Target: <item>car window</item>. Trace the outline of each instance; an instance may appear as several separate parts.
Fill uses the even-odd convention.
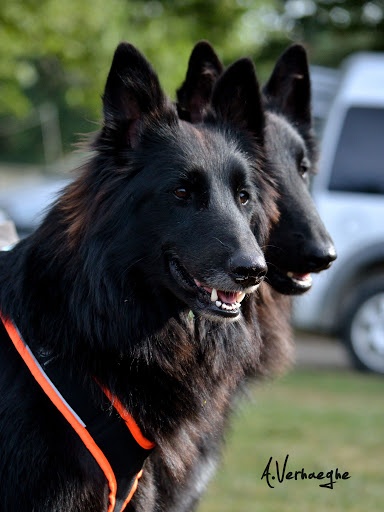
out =
[[[336,191],[354,192],[378,194],[384,194],[384,108],[359,108],[355,107],[349,109],[346,116],[337,148],[332,171],[329,189]]]

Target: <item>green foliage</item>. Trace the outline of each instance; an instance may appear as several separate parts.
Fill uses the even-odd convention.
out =
[[[183,76],[192,45],[200,38],[209,38],[223,55],[233,58],[252,47],[241,35],[242,16],[248,12],[242,1],[218,0],[141,1],[137,0],[84,0],[80,2],[76,0],[42,0],[38,2],[19,0],[3,0],[0,16],[0,46],[2,53],[0,61],[0,76],[4,85],[0,99],[0,112],[21,116],[29,113],[30,106],[43,99],[56,99],[59,94],[68,108],[84,108],[96,115],[100,110],[100,96],[114,49],[121,40],[128,40],[137,46],[154,64],[168,93],[172,94]],[[265,2],[257,1],[253,5],[256,10]]]
[[[276,57],[293,40],[304,41],[310,52],[312,62],[337,65],[344,56],[357,49],[383,49],[384,0],[369,0],[362,2],[355,0],[180,0],[65,0],[2,0],[0,14],[0,150],[3,159],[42,160],[42,150],[39,106],[49,102],[58,108],[62,136],[66,152],[74,140],[74,133],[94,130],[96,122],[100,119],[101,105],[100,99],[114,50],[121,40],[129,41],[138,47],[153,64],[167,93],[173,97],[175,89],[183,79],[192,47],[200,39],[209,39],[226,64],[241,56],[250,55],[255,59],[259,76],[265,80]]]
[[[319,0],[315,1],[309,0],[292,0],[285,3],[285,16],[292,29],[293,38],[305,41],[311,53],[312,59],[317,63],[332,66],[338,66],[343,58],[353,52],[366,50],[371,51],[384,51],[384,0]]]
[[[101,104],[100,99],[114,50],[120,40],[128,40],[139,48],[150,60],[160,75],[161,82],[167,93],[173,96],[176,88],[183,79],[191,49],[197,40],[204,38],[211,40],[224,60],[231,60],[245,53],[250,53],[255,46],[254,41],[244,36],[245,17],[250,12],[247,2],[227,0],[154,0],[150,1],[132,0],[65,0],[39,0],[2,0],[0,20],[0,150],[4,157],[13,158],[15,146],[21,148],[16,157],[25,154],[36,159],[41,151],[41,144],[31,144],[31,140],[41,137],[37,107],[42,103],[50,102],[58,106],[62,134],[67,150],[69,143],[73,142],[73,132],[94,130],[93,122],[100,120]],[[258,12],[267,3],[273,6],[273,2],[255,0],[252,4],[252,9]],[[260,19],[255,29],[260,32],[269,30]],[[35,134],[25,136],[24,127],[30,129],[35,124]],[[15,124],[12,118],[19,121]]]

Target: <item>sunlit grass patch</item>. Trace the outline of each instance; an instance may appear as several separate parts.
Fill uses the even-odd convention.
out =
[[[224,456],[224,460],[200,508],[200,512],[283,512],[321,512],[356,512],[381,510],[384,500],[384,409],[383,405],[384,378],[349,372],[325,372],[295,371],[279,381],[257,386],[251,392],[251,400],[243,402],[235,418]],[[341,474],[348,471],[350,478],[346,480],[337,480],[331,489],[318,487],[326,480],[300,480],[284,480],[281,484],[276,480],[275,488],[271,489],[262,475],[271,455],[274,459],[270,467],[274,472],[276,459],[281,471],[287,454],[289,454],[286,472],[304,469],[308,473],[328,472],[337,468]]]

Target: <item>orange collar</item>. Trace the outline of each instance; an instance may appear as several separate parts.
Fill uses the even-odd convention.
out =
[[[102,404],[90,404],[89,396],[82,397],[83,390],[81,384],[72,378],[70,383],[68,373],[64,373],[59,364],[43,363],[44,369],[23,339],[14,323],[0,314],[1,319],[11,341],[36,381],[50,400],[64,417],[79,436],[96,461],[106,477],[109,488],[109,499],[108,512],[122,512],[130,501],[136,489],[142,473],[142,467],[146,458],[154,447],[154,443],[145,438],[134,419],[117,398],[112,395],[107,389],[103,388],[106,399],[111,403],[118,414],[107,413],[108,407]],[[116,478],[116,474],[123,476],[124,483],[120,487]],[[95,416],[97,425],[93,425]],[[104,428],[100,429],[101,422]]]

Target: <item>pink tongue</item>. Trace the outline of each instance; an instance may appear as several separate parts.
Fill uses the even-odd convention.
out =
[[[307,273],[305,274],[293,274],[295,279],[302,280],[307,280],[310,275],[311,274]]]
[[[235,292],[226,292],[218,290],[218,297],[221,302],[224,302],[228,304],[234,304],[236,301],[237,303],[237,295],[239,295]]]
[[[228,304],[233,304],[237,302],[238,292],[226,292],[218,290],[217,289],[218,299],[222,302],[224,302]],[[203,286],[203,290],[204,288],[210,295],[212,291],[212,288],[207,287]],[[201,283],[198,280],[194,279],[195,282],[197,286],[201,287]]]

